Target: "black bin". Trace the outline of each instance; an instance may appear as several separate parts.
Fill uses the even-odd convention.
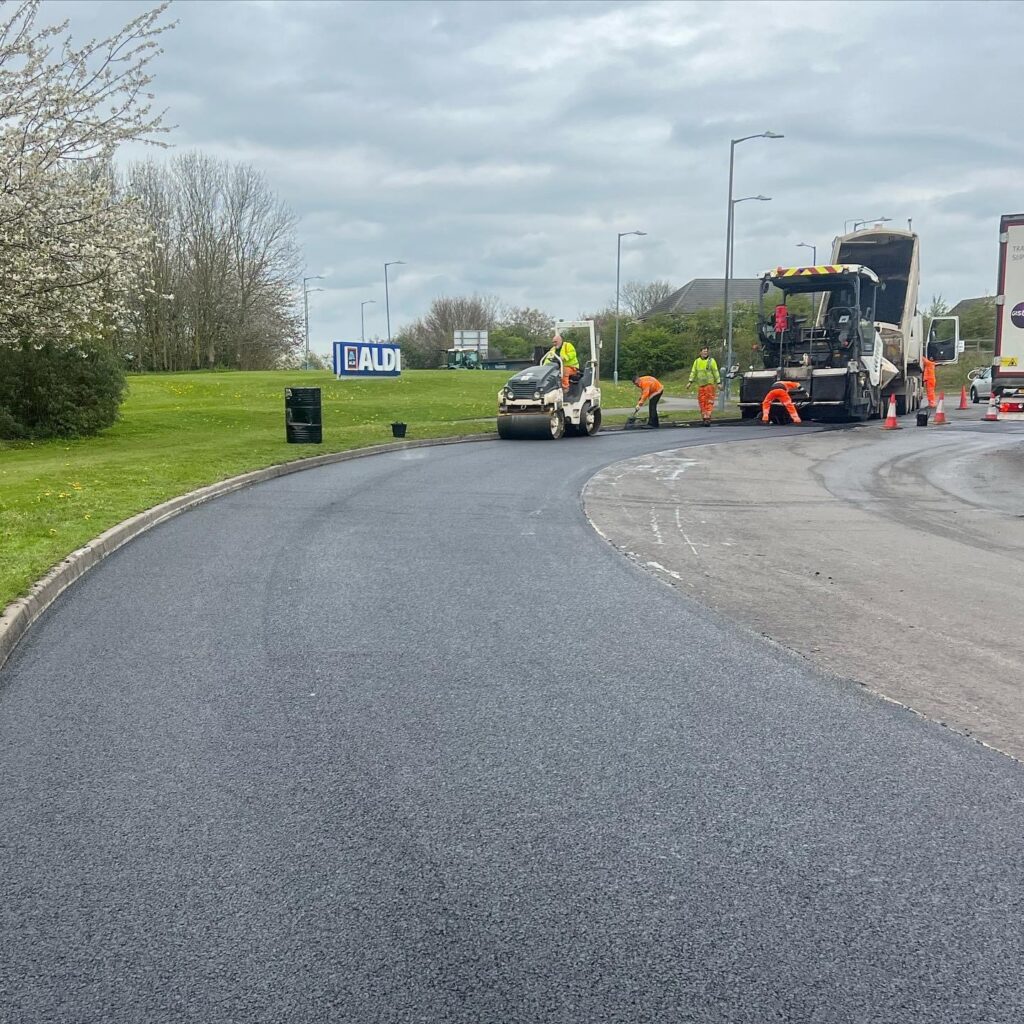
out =
[[[917,410],[916,422],[918,427],[928,427],[929,415],[930,410],[927,408]]]
[[[285,409],[286,439],[288,444],[322,444],[322,418],[321,389],[309,387],[285,388]]]

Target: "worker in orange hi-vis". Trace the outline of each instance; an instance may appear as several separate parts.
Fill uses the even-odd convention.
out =
[[[633,414],[635,417],[644,403],[649,401],[649,409],[648,426],[652,428],[659,428],[657,405],[663,393],[664,388],[661,382],[655,377],[634,375],[631,382],[642,391]]]
[[[922,355],[923,380],[927,393],[929,407],[936,408],[936,363],[925,355]]]
[[[762,403],[762,423],[768,424],[770,409],[774,401],[780,402],[789,414],[792,423],[798,424],[802,422],[795,406],[790,396],[790,392],[799,388],[800,384],[793,381],[783,380],[778,382],[778,385],[767,393]]]

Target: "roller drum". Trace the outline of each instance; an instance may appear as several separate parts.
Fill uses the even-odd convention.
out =
[[[531,414],[500,415],[497,420],[498,436],[503,439],[524,440],[549,440],[559,438],[564,431],[564,425],[561,420],[546,414],[542,415]]]

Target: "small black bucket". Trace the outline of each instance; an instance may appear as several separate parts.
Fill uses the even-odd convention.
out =
[[[402,422],[395,422],[391,424],[392,433],[395,438],[404,438],[406,435],[407,424]]]
[[[928,427],[929,415],[930,410],[927,408],[917,410],[916,419],[916,423],[918,427]]]

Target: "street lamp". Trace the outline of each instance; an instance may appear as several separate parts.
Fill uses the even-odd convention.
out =
[[[371,304],[375,303],[375,300],[365,300],[361,302],[361,340],[365,342],[365,327],[364,308],[366,304]]]
[[[308,295],[310,291],[321,291],[324,289],[318,288],[309,289],[307,283],[312,280],[318,280],[323,279],[323,275],[315,275],[302,278],[304,305],[304,324],[305,346],[305,369],[309,370],[309,320]]]
[[[853,231],[858,231],[858,225],[863,225],[869,223],[880,223],[889,222],[892,218],[884,217],[848,220],[844,221],[844,232],[849,230],[848,225],[852,223],[853,225]]]
[[[767,131],[731,140],[730,144],[729,179],[727,218],[727,236],[723,309],[724,319],[728,321],[730,281],[732,262],[733,215],[734,210],[733,195],[735,147],[742,142],[757,138],[778,139],[785,138],[782,134]],[[732,364],[732,343],[731,332],[727,331],[727,364],[720,402],[720,409],[725,409],[729,386],[728,372]]]
[[[771,197],[767,197],[762,195],[744,197],[732,200],[733,211],[736,205],[742,202],[749,201],[771,201]],[[734,278],[734,238],[730,245],[730,267],[729,276]],[[733,212],[732,221],[733,221],[733,231],[735,226],[735,212]]]
[[[812,248],[812,266],[817,266],[816,257],[816,246],[808,243],[797,243],[797,247]],[[813,326],[815,322],[814,309],[816,296],[813,291],[810,295],[811,319],[811,325]]]
[[[728,350],[727,369],[732,365],[733,304],[729,303],[726,328],[727,336],[727,346]],[[746,201],[771,201],[771,197],[759,195],[739,198],[731,201],[732,213],[731,220],[733,233],[735,226],[735,214],[734,209],[737,204]],[[729,247],[730,257],[729,278],[733,277],[734,269],[734,239],[730,239]]]
[[[388,267],[394,265],[404,265],[406,261],[393,261],[384,263],[385,290],[386,298],[386,308],[387,330],[388,342],[391,343],[390,315],[389,302],[388,279]]]
[[[614,354],[613,383],[618,385],[618,371],[619,337],[620,326],[619,321],[621,250],[621,238],[632,235],[646,236],[646,232],[636,230],[617,234],[617,256],[616,289],[615,336]]]

